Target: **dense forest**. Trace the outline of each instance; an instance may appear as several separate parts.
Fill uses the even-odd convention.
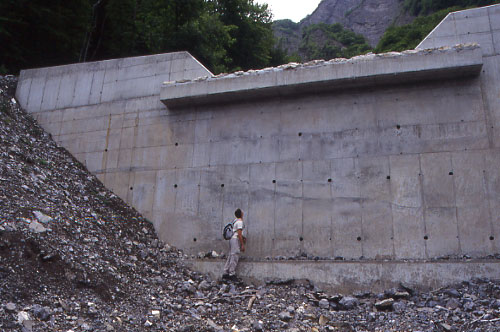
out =
[[[0,73],[16,73],[21,69],[150,54],[186,50],[197,58],[214,73],[244,69],[259,68],[287,62],[284,53],[275,48],[275,42],[271,28],[272,16],[266,5],[261,5],[251,0],[53,0],[1,0],[0,5],[0,44],[2,48],[0,55]]]
[[[187,50],[214,73],[262,68],[292,61],[304,61],[323,58],[348,57],[373,51],[377,52],[398,51],[414,48],[449,12],[467,8],[500,3],[500,0],[404,0],[403,10],[417,18],[409,25],[389,27],[374,50],[370,49],[363,37],[343,28],[340,24],[315,24],[305,27],[298,37],[298,51],[288,55],[282,41],[274,39],[272,27],[272,16],[266,4],[260,4],[253,0],[25,0],[1,0],[0,5],[0,74],[16,74],[22,69],[141,55]],[[275,28],[286,36],[298,29],[298,24],[288,20],[275,22]]]

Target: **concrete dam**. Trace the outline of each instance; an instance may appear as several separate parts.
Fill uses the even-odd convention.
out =
[[[181,52],[21,71],[16,98],[60,145],[67,149],[117,195],[150,219],[162,240],[193,255],[209,251],[225,252],[228,244],[222,237],[222,227],[232,219],[235,208],[244,210],[249,239],[240,274],[255,278],[306,278],[334,289],[385,287],[401,282],[432,287],[477,276],[497,278],[500,274],[500,232],[500,5],[451,13],[413,50],[297,64],[214,76],[187,52]],[[221,271],[220,260],[192,260],[193,268],[215,274]]]

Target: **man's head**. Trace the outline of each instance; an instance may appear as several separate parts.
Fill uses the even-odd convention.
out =
[[[237,218],[242,218],[243,216],[243,212],[238,208],[235,212],[236,219]]]

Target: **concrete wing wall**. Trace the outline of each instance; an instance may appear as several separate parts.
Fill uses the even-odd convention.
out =
[[[157,161],[189,165],[179,156],[167,160],[166,153],[172,149],[179,136],[185,137],[183,129],[170,130],[165,124],[170,121],[183,123],[187,128],[192,121],[190,115],[170,115],[158,98],[163,81],[189,79],[212,74],[187,52],[179,52],[168,54],[112,60],[22,71],[20,76],[16,95],[22,107],[29,111],[60,145],[66,148],[92,172],[98,176],[105,185],[130,204],[136,207],[148,218],[152,218],[152,206],[144,202],[155,190],[155,181],[148,182],[147,170],[158,168]]]
[[[480,44],[483,54],[484,62],[482,75],[480,80],[485,104],[486,111],[485,115],[492,124],[487,128],[493,146],[500,147],[500,91],[498,87],[500,80],[500,5],[491,6],[450,13],[416,48],[421,49],[448,46],[463,43],[474,42]]]
[[[500,158],[497,153],[500,146],[500,4],[486,7],[451,13],[422,42],[417,48],[439,47],[466,42],[476,42],[480,44],[483,51],[483,68],[479,82],[481,89],[484,106],[484,115],[487,125],[485,129],[488,135],[489,145],[493,150],[491,154],[487,157],[485,166],[483,170],[484,174],[489,175],[484,184],[486,189],[483,202],[488,204],[490,208],[489,215],[492,221],[492,230],[498,230],[500,223],[500,179],[495,170],[500,168]],[[480,218],[487,218],[488,214],[477,205],[473,210],[462,211],[461,215],[468,220],[471,225]],[[472,192],[468,186],[463,186],[462,192]],[[472,176],[472,164],[468,173]],[[494,239],[499,239],[497,234]]]

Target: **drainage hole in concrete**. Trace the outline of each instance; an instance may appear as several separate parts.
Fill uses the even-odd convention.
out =
[[[272,183],[275,184],[276,182],[276,180],[272,180]]]
[[[108,152],[108,149],[105,149],[105,152]]]
[[[302,241],[303,241],[303,237],[300,237],[299,240]]]
[[[175,146],[178,146],[178,143],[176,141]]]
[[[222,189],[224,186],[224,184],[221,184]]]
[[[193,241],[196,242],[197,240],[197,238],[193,238]]]
[[[298,136],[302,136],[302,132],[300,132],[299,131]]]
[[[174,184],[174,188],[177,188],[179,186],[176,184]]]
[[[386,178],[387,180],[391,180],[389,179],[392,177],[388,176]]]
[[[489,239],[492,241],[495,239],[494,236],[490,236]]]
[[[426,234],[424,237],[424,240],[428,240],[428,236]]]
[[[453,175],[453,174],[452,170],[450,173],[449,171],[449,175]]]
[[[330,178],[329,177],[328,182],[332,182],[332,179]]]
[[[357,239],[357,241],[361,241],[361,237],[358,236]]]
[[[130,187],[130,190],[133,190],[133,187]]]
[[[402,128],[401,127],[399,124],[396,126],[398,130]]]

